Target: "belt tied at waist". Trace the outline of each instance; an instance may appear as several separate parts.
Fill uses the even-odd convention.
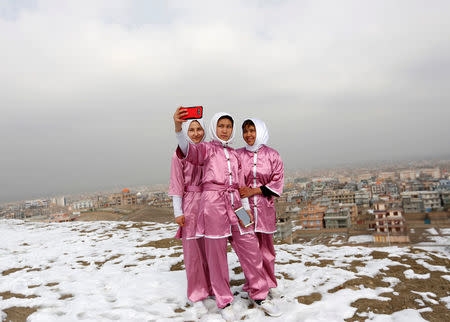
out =
[[[231,223],[232,221],[236,219],[235,216],[231,217],[230,214],[235,212],[234,211],[233,207],[232,209],[230,194],[236,191],[238,191],[239,187],[237,183],[235,183],[231,185],[226,185],[210,183],[206,183],[202,185],[203,191],[216,191],[221,192],[222,197],[225,203],[225,205],[230,211],[226,211]]]
[[[185,186],[184,191],[187,192],[202,192],[202,186],[197,186],[191,185],[189,186]]]

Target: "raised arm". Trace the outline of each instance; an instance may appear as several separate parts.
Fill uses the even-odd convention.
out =
[[[179,107],[176,111],[173,116],[175,128],[176,137],[178,142],[178,147],[176,151],[176,154],[179,159],[185,159],[186,161],[196,165],[203,165],[206,157],[208,148],[205,143],[193,144],[188,142],[185,136],[182,132],[182,123],[187,122],[181,118],[188,113],[184,110],[179,110],[183,107]]]
[[[175,130],[176,136],[178,143],[178,145],[184,155],[186,155],[188,150],[188,142],[182,132],[182,124],[187,121],[181,118],[185,116],[189,113],[185,110],[182,110],[182,107],[179,107],[175,112],[173,116]]]

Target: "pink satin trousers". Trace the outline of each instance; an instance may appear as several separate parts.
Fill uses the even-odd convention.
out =
[[[259,244],[259,248],[262,256],[263,264],[263,271],[269,288],[277,288],[277,281],[275,275],[275,258],[276,256],[273,241],[273,234],[264,233],[256,232],[256,234]]]
[[[254,233],[241,234],[238,225],[232,225],[232,235],[229,239],[232,246],[238,257],[246,279],[248,283],[247,291],[253,300],[266,299],[269,289],[264,273],[263,260],[259,250],[258,239]],[[215,239],[209,238],[205,238],[205,247],[212,289],[216,299],[216,303],[219,308],[222,308],[233,301],[233,295],[230,289],[229,280],[229,274],[227,258],[227,238],[219,238]]]
[[[202,300],[213,294],[211,287],[208,266],[206,259],[205,246],[205,242],[204,238],[192,239],[188,239],[183,235],[182,241],[183,247],[185,269],[187,277],[187,296],[190,301],[195,302]]]
[[[263,267],[262,271],[263,273],[269,288],[277,288],[277,281],[275,275],[275,251],[273,243],[273,234],[271,234],[256,232],[255,234],[258,240],[259,246],[259,250],[262,257]],[[249,292],[250,288],[249,287],[249,282],[247,279],[245,285],[243,286],[243,290]]]

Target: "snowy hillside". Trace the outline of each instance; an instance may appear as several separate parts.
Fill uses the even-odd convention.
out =
[[[107,321],[111,320],[132,321],[184,321],[189,320],[222,321],[213,299],[207,299],[208,314],[201,316],[187,303],[185,275],[183,269],[181,244],[172,238],[176,230],[175,224],[116,222],[77,222],[54,224],[0,220],[0,319],[19,319],[28,317],[28,321]],[[249,321],[352,321],[368,319],[375,321],[397,321],[450,320],[450,248],[430,244],[421,246],[372,248],[357,246],[336,246],[289,244],[277,245],[277,273],[281,292],[285,297],[275,300],[284,313],[280,318],[267,317],[250,303],[242,289],[244,277],[234,252],[228,253],[232,290],[235,294],[234,309],[237,316]],[[447,235],[435,242],[450,244],[450,239]]]

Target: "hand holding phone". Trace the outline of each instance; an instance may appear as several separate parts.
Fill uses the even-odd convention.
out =
[[[242,207],[241,207],[234,211],[239,219],[242,226],[246,228],[247,227],[249,227],[252,223],[253,225],[253,219],[247,211]]]
[[[201,106],[195,106],[191,107],[181,107],[181,109],[179,110],[186,111],[187,111],[187,114],[184,116],[180,118],[185,120],[194,119],[201,119],[203,115],[203,107]]]
[[[182,123],[186,122],[186,120],[182,118],[185,117],[187,115],[187,111],[184,110],[183,107],[178,107],[180,108],[177,108],[173,116],[174,123],[175,127],[175,132],[181,132],[182,130]]]

